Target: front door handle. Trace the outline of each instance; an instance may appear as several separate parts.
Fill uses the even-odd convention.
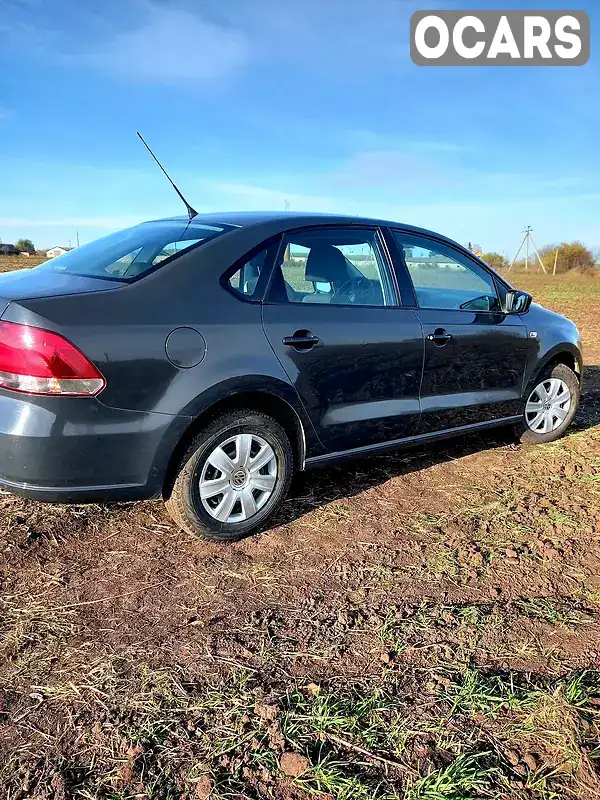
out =
[[[298,330],[291,336],[284,337],[282,341],[284,345],[293,347],[296,351],[306,351],[311,350],[314,346],[320,342],[319,338],[313,334],[308,330]]]
[[[444,346],[452,339],[452,335],[450,334],[442,328],[437,328],[434,332],[427,335],[427,340],[431,342],[436,346],[440,347]]]

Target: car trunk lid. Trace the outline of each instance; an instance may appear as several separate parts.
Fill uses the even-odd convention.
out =
[[[33,268],[0,274],[0,316],[6,309],[9,303],[13,301],[62,295],[68,295],[111,290],[125,286],[122,282],[63,273],[43,270]]]

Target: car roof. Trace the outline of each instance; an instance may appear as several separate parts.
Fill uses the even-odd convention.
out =
[[[346,224],[358,225],[362,224],[395,227],[399,227],[405,230],[434,236],[446,239],[446,237],[427,229],[395,221],[360,216],[337,214],[306,212],[278,211],[242,211],[238,212],[228,212],[200,213],[191,219],[191,224],[197,224],[218,225],[219,223],[236,227],[247,227],[272,222],[290,222],[286,227],[292,228],[296,226],[302,227],[311,225]],[[184,216],[166,218],[170,221],[188,222],[188,218]],[[166,220],[151,220],[157,222]]]

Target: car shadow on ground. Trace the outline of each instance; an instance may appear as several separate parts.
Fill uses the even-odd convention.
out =
[[[334,467],[312,470],[295,476],[288,501],[268,527],[289,524],[317,508],[339,499],[352,497],[394,478],[423,470],[444,462],[454,461],[476,453],[517,444],[511,428],[496,428],[482,433],[472,434],[400,450],[380,456],[372,456],[350,461]],[[575,433],[600,424],[600,365],[585,367],[583,390],[580,406],[570,432]]]

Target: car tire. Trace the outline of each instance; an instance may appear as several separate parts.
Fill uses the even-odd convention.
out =
[[[545,367],[530,384],[523,403],[521,422],[516,427],[517,436],[522,443],[540,444],[554,441],[562,437],[571,424],[579,405],[580,393],[580,383],[576,373],[563,363],[559,363]],[[561,393],[553,402],[551,398],[552,390],[557,386],[563,391],[568,390],[570,402],[564,400],[561,407]],[[543,413],[550,422],[544,426]],[[555,404],[546,410],[544,406],[551,402]],[[556,414],[565,415],[563,420]]]
[[[167,509],[177,525],[187,532],[211,541],[228,542],[239,540],[263,528],[281,506],[287,494],[294,473],[294,456],[289,438],[282,426],[270,416],[250,409],[242,409],[222,415],[210,422],[203,430],[196,434],[183,455],[178,470],[165,499]]]

